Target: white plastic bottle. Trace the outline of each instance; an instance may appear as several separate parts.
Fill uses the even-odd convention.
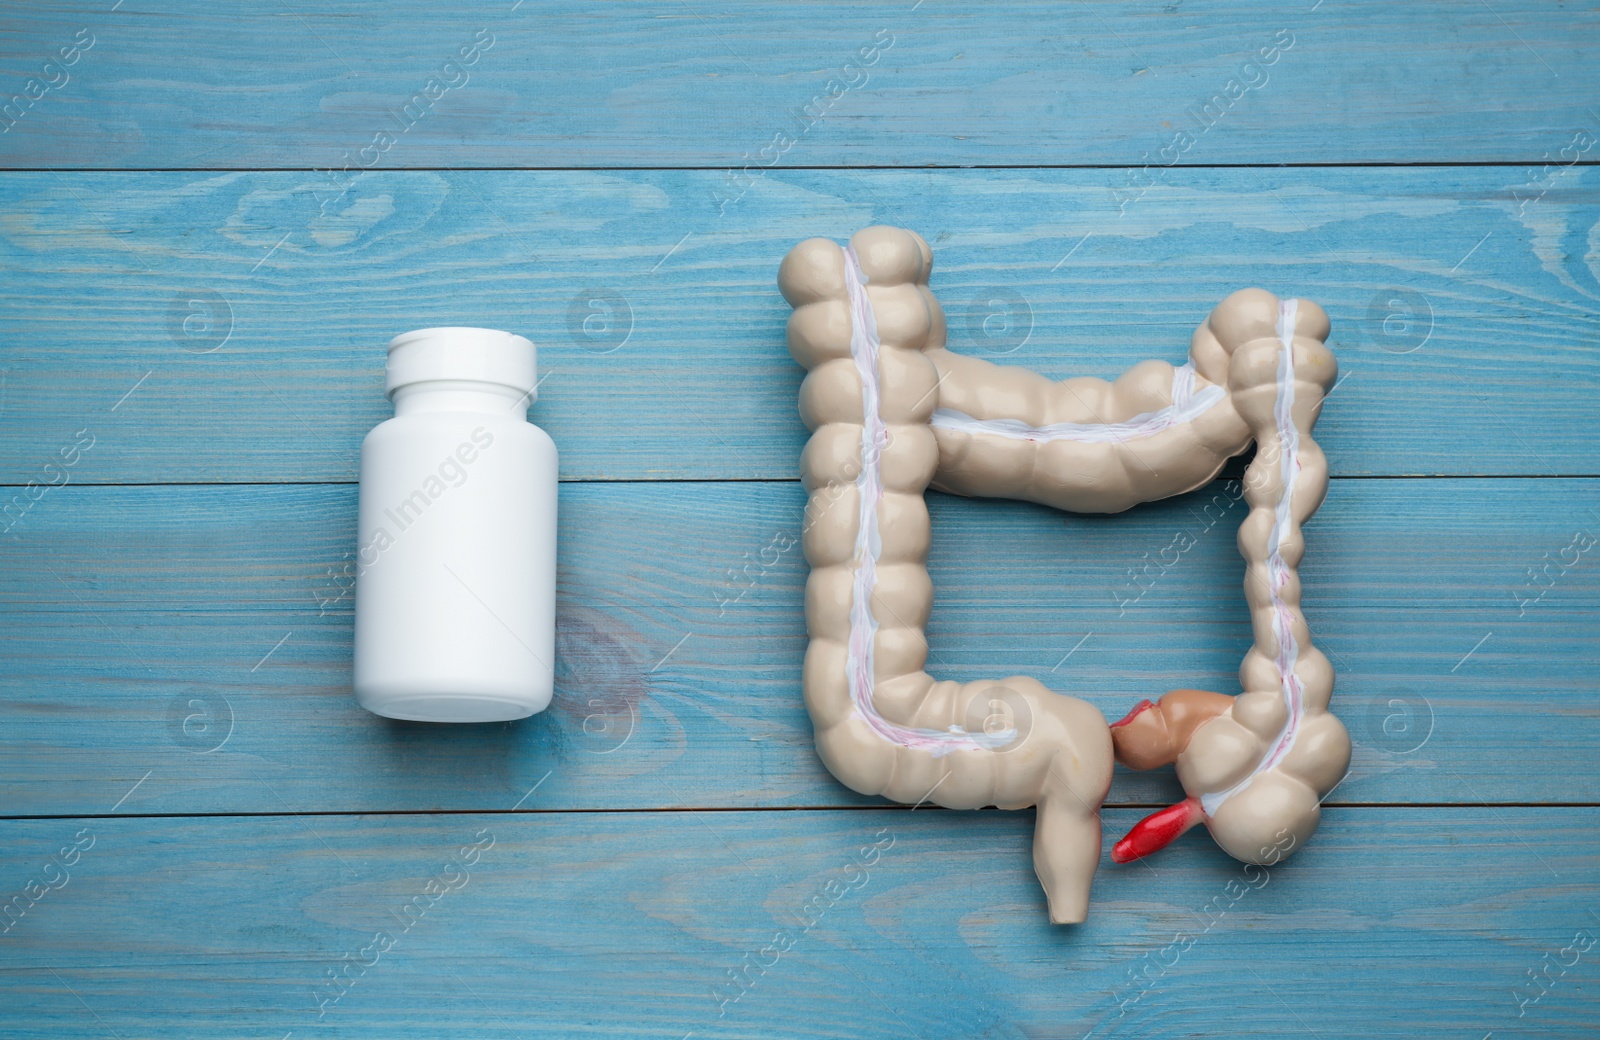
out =
[[[488,722],[523,718],[547,707],[553,687],[557,511],[557,450],[549,435],[527,421],[527,409],[536,397],[536,347],[528,339],[501,331],[446,326],[409,332],[389,342],[386,387],[396,415],[369,432],[361,451],[355,622],[354,690],[362,706],[389,718],[443,722]]]

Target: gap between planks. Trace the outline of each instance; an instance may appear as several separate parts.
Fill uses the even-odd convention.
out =
[[[36,815],[0,815],[0,822],[67,820],[334,817],[503,816],[532,815],[633,815],[678,813],[863,812],[867,811],[1010,812],[993,806],[970,810],[952,810],[929,802],[915,806],[893,803],[874,805],[730,806],[619,807],[599,808],[317,810],[298,811],[40,814]],[[1588,801],[1564,802],[1507,801],[1503,802],[1351,802],[1323,801],[1322,808],[1370,810],[1425,809],[1555,809],[1600,808],[1600,802]],[[1102,804],[1102,810],[1144,810],[1168,807],[1169,803],[1133,801]]]
[[[1516,168],[1544,165],[1544,160],[1530,158],[1523,160],[1461,161],[1411,161],[1399,160],[1348,162],[1319,162],[1181,163],[1168,168],[1202,170],[1260,169],[1385,169]],[[978,163],[933,163],[921,165],[874,164],[784,165],[783,170],[852,172],[863,171],[1062,170],[1136,170],[1148,168],[1146,163],[1026,164]],[[622,166],[616,165],[571,166],[384,166],[381,172],[436,172],[459,173],[486,172],[723,172],[730,168],[729,164],[705,165]],[[0,166],[0,174],[11,173],[105,174],[112,173],[323,173],[325,167],[269,166],[250,167],[164,166],[135,167],[19,166]],[[1600,159],[1576,161],[1562,165],[1579,167],[1600,166]]]
[[[1463,481],[1498,480],[1600,480],[1600,473],[1546,473],[1376,474],[1331,474],[1329,479],[1335,481],[1420,480]],[[251,487],[273,488],[282,487],[358,487],[358,480],[284,481],[148,481],[129,482],[107,481],[80,481],[75,488],[144,487],[196,488]],[[564,485],[691,484],[799,484],[799,477],[732,477],[693,476],[681,477],[562,477],[559,482]],[[1239,481],[1238,476],[1218,476],[1213,482]],[[28,485],[0,482],[0,488],[22,488]]]

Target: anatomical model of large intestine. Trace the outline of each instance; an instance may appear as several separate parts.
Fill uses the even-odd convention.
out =
[[[802,545],[812,569],[805,593],[809,635],[802,681],[821,759],[837,778],[858,792],[954,808],[1038,806],[1033,859],[1055,923],[1084,921],[1101,848],[1099,809],[1110,787],[1113,758],[1137,769],[1174,763],[1188,798],[1141,821],[1112,850],[1118,863],[1147,855],[1202,821],[1225,852],[1245,862],[1273,861],[1303,844],[1319,823],[1320,801],[1344,776],[1351,752],[1346,730],[1328,711],[1334,672],[1312,641],[1300,607],[1301,524],[1319,507],[1327,488],[1326,459],[1309,434],[1336,372],[1321,307],[1252,288],[1219,303],[1194,335],[1187,364],[1143,361],[1112,382],[1084,377],[1060,382],[949,351],[941,307],[928,287],[932,250],[916,233],[889,226],[858,231],[846,249],[824,238],[802,241],[783,259],[778,286],[793,308],[787,338],[792,355],[808,372],[800,390],[800,413],[812,432],[800,462],[808,499]],[[1178,689],[1109,726],[1098,708],[1021,676],[964,683],[937,680],[926,672],[926,625],[935,595],[925,565],[932,531],[923,493],[928,486],[963,495],[1023,499],[1070,511],[1111,513],[1194,489],[1211,480],[1254,439],[1258,451],[1243,480],[1250,510],[1238,534],[1255,642],[1242,663],[1240,696]]]

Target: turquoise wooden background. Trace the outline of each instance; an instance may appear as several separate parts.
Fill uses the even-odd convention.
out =
[[[0,482],[10,509],[0,527],[0,899],[0,1035],[7,1037],[433,1037],[1579,1037],[1600,1021],[1600,438],[1600,12],[1537,2],[770,3],[212,3],[8,4],[0,23]],[[895,808],[841,789],[816,762],[799,693],[804,562],[784,546],[799,528],[797,369],[786,355],[775,265],[794,241],[881,222],[913,226],[930,240],[955,347],[1047,372],[1113,375],[1145,356],[1176,360],[1212,303],[1246,284],[1318,299],[1330,313],[1343,376],[1317,431],[1335,473],[1303,570],[1311,624],[1340,671],[1335,706],[1357,739],[1354,764],[1313,844],[1261,882],[1196,834],[1144,865],[1103,866],[1086,926],[1050,928],[1028,858],[1032,814]],[[382,344],[400,330],[439,324],[482,324],[531,334],[547,376],[534,414],[563,448],[558,694],[549,712],[518,725],[456,729],[392,723],[361,712],[349,693],[355,460],[361,435],[383,417]],[[1119,715],[1138,698],[1184,684],[1231,691],[1248,632],[1233,534],[1242,513],[1224,483],[1110,519],[935,495],[933,667],[955,679],[1023,671]],[[1171,777],[1118,772],[1105,814],[1109,839],[1177,791]],[[1176,565],[1145,569],[1181,531],[1198,542]],[[355,961],[368,965],[342,994],[325,979]]]

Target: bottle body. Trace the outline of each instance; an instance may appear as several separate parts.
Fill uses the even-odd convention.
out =
[[[519,378],[490,384],[479,380],[425,379],[394,387],[395,352],[391,346],[391,390],[397,413],[368,434],[361,451],[355,623],[354,688],[361,705],[382,716],[419,721],[486,722],[524,718],[548,706],[553,686],[556,565],[557,451],[551,437],[525,420],[527,390],[518,390]],[[423,330],[427,333],[479,332],[484,330]]]

